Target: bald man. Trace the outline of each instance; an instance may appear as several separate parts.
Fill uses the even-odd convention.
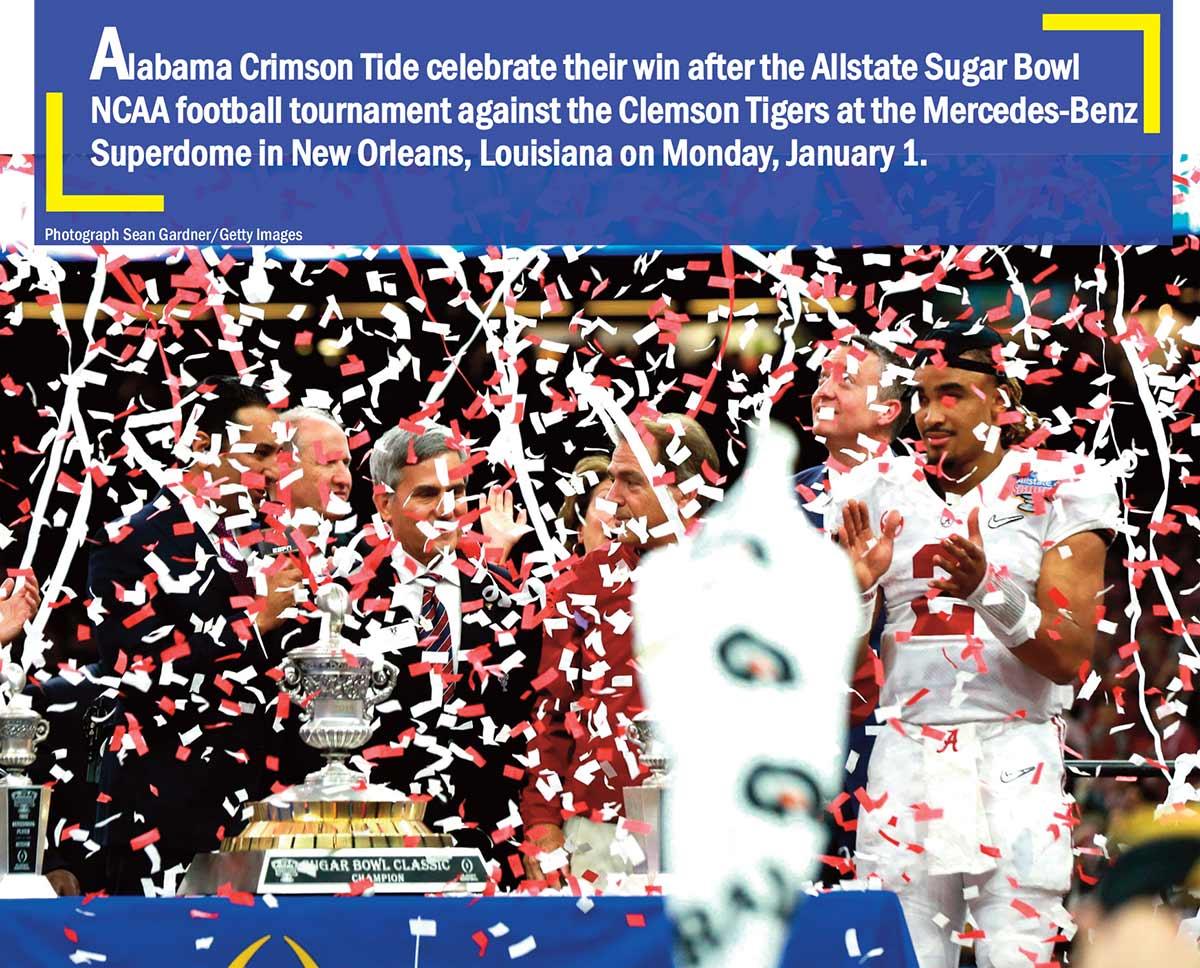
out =
[[[284,505],[290,513],[292,523],[310,536],[316,531],[322,519],[337,520],[350,515],[349,498],[352,484],[349,443],[344,429],[331,413],[316,408],[300,407],[286,412],[281,416],[288,429],[289,445],[280,450],[279,479],[271,496]]]

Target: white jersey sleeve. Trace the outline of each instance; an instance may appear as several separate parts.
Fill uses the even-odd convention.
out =
[[[914,458],[890,454],[861,464],[845,473],[831,473],[827,487],[830,499],[825,509],[824,527],[827,534],[833,536],[841,522],[844,507],[851,500],[860,501],[867,505],[873,530],[878,535],[883,514],[895,507],[895,502],[889,503],[888,496],[894,491],[897,479],[910,479],[918,471]]]
[[[1048,524],[1046,540],[1052,547],[1076,534],[1092,531],[1102,532],[1106,542],[1111,543],[1121,522],[1120,511],[1114,476],[1110,468],[1090,459],[1068,454],[1064,457],[1064,470],[1067,475],[1063,477],[1047,503]]]

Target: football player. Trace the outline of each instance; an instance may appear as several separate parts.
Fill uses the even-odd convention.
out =
[[[1001,337],[985,326],[958,323],[933,331],[916,369],[917,421],[925,457],[884,456],[836,479],[827,520],[850,555],[863,593],[864,630],[882,605],[887,615],[881,648],[885,677],[877,719],[888,724],[878,738],[859,817],[856,864],[859,879],[875,874],[900,896],[922,968],[954,968],[958,965],[964,919],[970,913],[980,968],[1021,968],[1050,961],[1054,939],[1071,921],[1061,903],[1071,878],[1071,798],[1064,792],[1060,713],[1072,701],[1071,683],[1091,656],[1107,546],[1120,522],[1112,476],[1094,461],[1072,453],[1034,450],[1021,444],[1037,427],[1035,418],[1020,407],[1020,386],[1004,374]]]

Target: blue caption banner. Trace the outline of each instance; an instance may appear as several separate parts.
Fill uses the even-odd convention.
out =
[[[203,19],[169,5],[130,1],[116,8],[36,6],[37,241],[42,244],[547,244],[710,245],[1165,242],[1171,235],[1171,18],[1168,0],[1015,1],[999,12],[957,5],[928,12],[874,0],[739,16],[727,6],[619,1],[572,25],[557,4],[533,0],[505,18],[491,6],[246,4],[220,18]]]

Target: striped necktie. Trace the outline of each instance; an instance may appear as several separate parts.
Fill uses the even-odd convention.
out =
[[[426,575],[416,580],[423,588],[421,611],[423,633],[419,645],[422,651],[444,656],[444,662],[441,666],[443,678],[443,706],[452,699],[454,692],[454,682],[450,677],[454,672],[451,653],[452,639],[447,610],[436,594],[438,580],[436,576]]]
[[[225,569],[238,593],[242,595],[254,595],[254,582],[249,576],[245,560],[234,552],[230,545],[236,543],[236,538],[223,519],[218,519],[214,528],[215,543],[218,554],[228,567]]]

